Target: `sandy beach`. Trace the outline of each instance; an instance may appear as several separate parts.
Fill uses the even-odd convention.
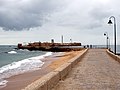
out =
[[[45,62],[45,63],[42,67],[42,68],[38,70],[25,73],[19,75],[13,76],[5,80],[9,81],[8,82],[6,87],[2,88],[0,88],[0,90],[20,90],[22,89],[36,80],[40,78],[44,75],[45,75],[50,72],[57,68],[69,60],[75,57],[77,54],[82,52],[82,50],[80,51],[75,51],[67,52],[59,53],[55,53],[51,56],[47,57],[41,61]]]

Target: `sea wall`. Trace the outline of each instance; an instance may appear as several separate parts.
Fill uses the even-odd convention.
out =
[[[59,81],[64,79],[71,70],[73,66],[74,67],[80,60],[81,62],[81,58],[87,53],[88,49],[86,49],[81,53],[79,54],[75,57],[70,60],[66,63],[62,65],[58,68],[51,72],[39,79],[29,85],[23,89],[21,90],[51,90]]]
[[[116,55],[108,50],[106,51],[108,54],[109,55],[113,58],[120,63],[120,56]]]

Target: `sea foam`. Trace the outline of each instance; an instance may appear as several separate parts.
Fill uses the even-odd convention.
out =
[[[41,59],[43,59],[48,56],[52,55],[52,52],[47,52],[46,54],[39,56],[33,57],[26,59],[16,62],[14,62],[10,64],[4,66],[0,68],[0,87],[2,85],[6,85],[4,84],[8,82],[3,79],[8,78],[15,75],[21,74],[25,72],[36,70],[40,69],[44,63],[44,62],[41,61]]]
[[[10,51],[7,53],[12,54],[16,54],[18,52],[14,51]]]
[[[0,83],[0,88],[1,88],[5,87],[8,81],[6,80],[2,80],[1,78]]]

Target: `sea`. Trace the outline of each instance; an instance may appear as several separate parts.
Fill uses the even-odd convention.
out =
[[[40,60],[44,59],[47,55],[48,56],[52,55],[52,52],[38,51],[33,51],[18,49],[14,49],[18,47],[14,45],[0,45],[0,87],[2,87],[6,86],[6,85],[8,81],[4,79],[7,78],[8,78],[12,76],[20,74],[26,72],[40,69],[43,65],[45,63]]]
[[[93,45],[93,48],[106,48],[108,46],[104,45]],[[116,53],[120,55],[120,45],[117,45],[116,48],[116,50],[117,48]],[[110,50],[114,52],[114,45],[111,45],[109,46]]]

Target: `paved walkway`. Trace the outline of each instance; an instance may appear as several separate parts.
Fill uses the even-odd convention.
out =
[[[68,75],[65,80],[59,82],[57,86],[53,89],[51,90],[120,90],[120,63],[119,63],[109,56],[104,49],[90,49],[82,60],[82,61],[77,64]]]

